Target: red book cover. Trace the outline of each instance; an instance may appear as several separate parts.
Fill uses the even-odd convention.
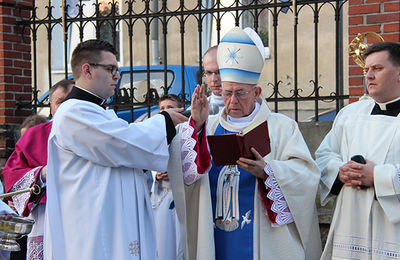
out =
[[[264,121],[259,124],[251,125],[242,132],[244,133],[217,135],[211,135],[207,136],[208,141],[213,161],[216,166],[231,165],[236,165],[236,161],[241,157],[253,159],[255,158],[249,148],[254,147],[264,158],[270,151],[270,139],[269,137],[267,121]]]

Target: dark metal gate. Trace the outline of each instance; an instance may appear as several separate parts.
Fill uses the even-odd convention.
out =
[[[321,104],[330,102],[337,112],[349,96],[343,93],[343,34],[342,29],[343,7],[348,0],[301,0],[293,2],[274,0],[233,0],[229,1],[217,0],[180,1],[128,0],[65,0],[51,1],[37,0],[30,19],[19,23],[31,30],[33,51],[32,57],[33,71],[33,98],[32,105],[34,110],[48,105],[46,101],[38,98],[44,93],[39,91],[38,75],[48,68],[47,77],[48,89],[57,81],[54,79],[55,63],[62,68],[64,78],[70,77],[69,68],[69,60],[71,40],[72,27],[78,28],[80,42],[85,37],[85,27],[92,27],[96,38],[107,40],[119,48],[121,37],[119,27],[124,26],[127,30],[125,36],[129,58],[126,67],[134,67],[133,49],[138,36],[145,42],[145,63],[147,76],[150,78],[152,60],[150,56],[151,42],[156,38],[162,42],[161,49],[163,53],[161,57],[164,75],[163,91],[168,93],[167,72],[169,63],[166,53],[175,51],[175,46],[168,45],[167,36],[170,32],[169,25],[172,20],[179,22],[179,36],[175,41],[181,50],[174,54],[180,56],[182,91],[182,97],[187,103],[190,93],[185,93],[185,75],[184,70],[185,60],[185,38],[189,31],[197,30],[197,39],[198,67],[201,72],[201,57],[207,42],[207,35],[216,35],[217,43],[221,38],[226,16],[231,16],[235,26],[250,26],[260,34],[265,44],[270,46],[273,65],[273,73],[265,86],[270,90],[265,96],[272,109],[279,112],[281,104],[291,104],[294,120],[299,120],[299,113],[302,103],[307,102],[311,105],[314,117],[318,121]],[[308,55],[312,61],[312,76],[307,79],[307,90],[299,82],[299,77],[302,73],[303,61],[298,61],[301,54],[299,38],[304,30],[298,30],[303,18],[312,16],[312,23],[307,29],[314,36],[308,43],[312,50]],[[131,82],[127,97],[115,96],[111,105],[117,110],[127,108],[133,110],[139,107],[151,107],[157,101],[152,99],[140,100],[134,96],[137,90],[133,84],[133,73],[131,69],[130,76]],[[334,74],[334,79],[329,86],[321,85],[321,62],[327,53],[334,56],[329,73]],[[332,46],[328,49],[321,45],[321,40],[327,32],[319,27],[321,18],[332,21],[333,27],[327,31],[332,35]],[[290,60],[290,84],[286,84],[280,77],[280,63]],[[145,35],[136,35],[134,24],[139,21],[145,25]],[[42,48],[40,42],[44,41],[38,35],[39,30],[46,30],[47,51]],[[279,48],[287,42],[291,42],[291,53],[279,53]],[[282,28],[281,20],[290,17],[292,23],[290,27]],[[291,30],[290,37],[280,38],[279,30]],[[47,64],[39,64],[39,56],[43,54],[48,55]],[[54,37],[55,31],[64,28],[63,37]],[[198,25],[188,27],[188,19],[194,18]],[[54,42],[59,42],[62,55],[54,49]],[[160,36],[152,34],[157,27],[161,29]],[[330,89],[327,94],[320,94],[323,89]],[[90,13],[85,12],[89,5],[93,9]],[[329,15],[321,14],[327,8]],[[303,10],[308,10],[306,15],[302,15]],[[148,80],[147,91],[151,88]],[[282,90],[284,83],[286,90]]]

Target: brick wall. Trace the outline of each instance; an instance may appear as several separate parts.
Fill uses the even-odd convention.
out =
[[[349,36],[349,43],[358,33],[372,31],[381,35],[385,41],[389,41],[400,42],[400,0],[349,0],[349,5],[348,18],[349,26],[348,30]],[[350,56],[349,67],[349,87],[350,102],[357,101],[360,96],[364,93],[363,77],[362,70],[359,66],[355,64]],[[376,42],[372,38],[369,43]]]
[[[17,132],[19,125],[25,117],[33,113],[29,106],[31,99],[31,43],[29,29],[18,25],[18,21],[29,18],[33,2],[32,0],[0,0],[0,98],[0,168],[2,168],[6,160],[12,151],[16,140]]]

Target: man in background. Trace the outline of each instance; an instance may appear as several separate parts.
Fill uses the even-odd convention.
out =
[[[217,58],[217,52],[218,46],[212,46],[207,50],[203,56],[203,63],[204,73],[207,85],[211,91],[211,95],[207,99],[209,103],[210,109],[210,114],[217,114],[224,106],[224,102],[223,98],[221,94],[222,90],[220,72],[218,67]]]
[[[29,116],[22,122],[22,123],[20,127],[20,135],[22,136],[26,131],[28,129],[34,126],[47,122],[47,118],[45,116],[37,114]]]

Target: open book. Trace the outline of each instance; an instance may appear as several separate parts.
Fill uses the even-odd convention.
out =
[[[241,157],[252,159],[255,159],[249,148],[254,147],[261,156],[266,156],[270,151],[270,142],[267,121],[262,122],[257,122],[251,125],[244,130],[243,133],[216,135],[211,135],[207,136],[208,141],[213,161],[216,166],[231,165],[236,165],[236,161]]]

